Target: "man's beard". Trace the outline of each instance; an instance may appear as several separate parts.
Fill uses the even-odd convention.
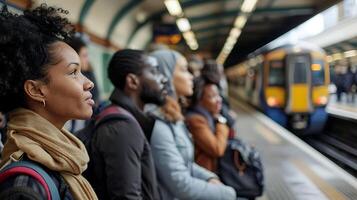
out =
[[[161,106],[165,104],[165,95],[164,95],[162,90],[154,90],[146,85],[144,84],[142,88],[142,90],[140,96],[141,100],[146,104],[150,103],[153,104],[160,106]]]

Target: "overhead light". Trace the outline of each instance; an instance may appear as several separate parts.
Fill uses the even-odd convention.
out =
[[[252,12],[252,11],[254,8],[257,2],[257,0],[244,0],[244,1],[241,7],[241,11],[245,13],[249,13]]]
[[[356,56],[357,54],[357,50],[349,50],[351,51],[346,51],[344,52],[344,56],[345,58],[352,57]]]
[[[195,38],[194,34],[191,30],[191,26],[188,20],[189,19],[182,17],[184,16],[183,11],[180,4],[178,0],[165,0],[164,3],[169,13],[173,16],[180,17],[176,21],[177,26],[181,32],[182,32],[186,42],[190,49],[195,50],[199,49],[198,48],[198,44]]]
[[[236,37],[230,36],[229,36],[226,42],[226,43],[234,45],[236,43],[237,39]]]
[[[195,50],[199,49],[198,48],[198,44],[196,43],[194,44],[189,45],[190,49]]]
[[[188,45],[191,50],[197,50],[199,46],[196,40],[197,39],[192,39],[194,40],[190,40],[188,41],[186,40],[187,45]]]
[[[231,51],[226,49],[223,49],[222,53],[221,57],[222,55],[222,58],[226,58]]]
[[[334,61],[339,60],[341,60],[343,57],[344,56],[340,53],[336,53],[332,55],[332,57]]]
[[[333,60],[332,56],[326,56],[327,63],[328,62],[330,62],[328,63],[333,62]]]
[[[176,23],[178,27],[181,32],[186,32],[190,30],[191,28],[190,24],[187,18],[181,18],[177,19]]]
[[[222,53],[227,54],[227,55],[232,51],[232,47],[225,47],[224,49],[223,47]]]
[[[189,46],[197,46],[198,44],[196,40],[189,40],[191,41],[186,41]]]
[[[144,12],[139,12],[136,16],[136,20],[140,23],[144,22],[147,18],[147,14]]]
[[[262,55],[261,55],[257,57],[257,62],[260,63],[264,61],[264,59]]]
[[[225,46],[222,51],[223,53],[228,54],[232,51],[233,47],[234,46],[229,45],[227,46]]]
[[[196,46],[191,46],[192,51],[193,50],[197,50],[198,49],[198,45]]]
[[[230,33],[230,36],[237,38],[238,38],[241,33],[241,30],[237,28],[233,28]]]
[[[194,33],[191,31],[187,31],[189,32],[185,32],[184,31],[183,36],[185,39],[186,40],[191,40],[195,39]]]
[[[244,26],[247,20],[247,17],[244,15],[239,15],[235,21],[234,26],[240,29],[242,29]]]
[[[222,52],[224,56],[225,55],[228,55],[231,51],[231,49],[225,48],[224,48]]]
[[[170,14],[170,15],[177,16],[181,16],[183,13],[179,2],[177,1],[179,0],[165,0],[164,4],[165,4],[166,7]]]

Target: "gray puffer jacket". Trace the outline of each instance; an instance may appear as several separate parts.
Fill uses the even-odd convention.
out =
[[[184,123],[180,121],[176,123],[171,123],[166,121],[158,120],[155,123],[151,139],[151,145],[160,187],[162,199],[168,200],[175,199],[206,200],[236,200],[236,194],[232,187],[228,186],[208,183],[207,180],[217,176],[213,173],[197,165],[194,161],[194,150],[190,135]]]

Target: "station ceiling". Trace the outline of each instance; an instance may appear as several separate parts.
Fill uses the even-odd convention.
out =
[[[164,18],[168,13],[164,4],[164,0],[79,0],[75,1],[71,0],[34,0],[35,3],[45,2],[50,5],[54,5],[62,7],[70,11],[70,15],[67,17],[83,31],[87,32],[96,42],[106,46],[110,46],[120,48],[130,47],[131,43],[135,42],[139,45],[147,45],[152,39],[152,29],[148,28],[155,21],[159,18]],[[258,0],[257,6],[248,19],[237,42],[225,63],[225,68],[233,65],[243,59],[250,53],[273,40],[320,12],[341,1],[342,0]],[[227,37],[240,10],[243,0],[180,0],[181,6],[185,15],[191,24],[192,30],[195,34],[199,45],[198,51],[210,52],[215,58],[221,50]],[[14,6],[20,8],[32,6],[31,0],[9,0]],[[183,42],[179,45],[186,45]]]
[[[338,43],[324,47],[324,51],[325,50],[327,54],[331,55],[332,54],[344,52],[353,50],[357,49],[357,37],[353,37],[353,38],[348,39]]]

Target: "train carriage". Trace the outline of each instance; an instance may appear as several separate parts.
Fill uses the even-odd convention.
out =
[[[268,116],[283,126],[304,134],[312,133],[316,133],[322,130],[327,119],[327,115],[325,108],[328,101],[329,69],[324,51],[320,48],[306,43],[299,43],[301,44],[287,45],[270,50],[265,50],[251,54],[248,60],[229,70],[227,74],[228,79],[232,82],[241,82],[233,89],[240,90],[239,95],[263,111]],[[244,81],[238,81],[233,79],[244,79]]]

